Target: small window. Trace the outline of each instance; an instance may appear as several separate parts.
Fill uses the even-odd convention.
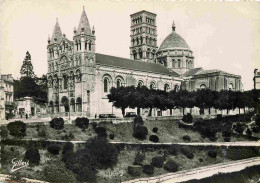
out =
[[[106,77],[104,80],[104,92],[107,93],[108,91],[108,79]]]

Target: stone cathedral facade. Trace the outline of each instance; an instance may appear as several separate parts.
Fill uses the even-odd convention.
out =
[[[74,34],[72,42],[63,34],[57,20],[51,39],[48,39],[47,53],[48,57],[48,99],[49,113],[61,116],[70,112],[70,115],[92,117],[107,113],[113,113],[121,117],[121,110],[115,108],[108,102],[107,95],[111,87],[128,86],[140,86],[144,85],[149,88],[165,90],[167,91],[180,89],[195,90],[201,88],[208,88],[219,91],[223,89],[241,90],[241,77],[237,75],[231,74],[218,70],[204,70],[201,68],[194,68],[194,58],[193,53],[186,42],[180,35],[176,33],[176,28],[174,23],[169,31],[170,33],[164,40],[158,48],[157,43],[156,14],[145,11],[141,11],[130,15],[131,19],[131,30],[130,59],[96,53],[95,48],[95,31],[94,26],[91,28],[84,8],[77,28],[74,28]],[[169,115],[169,111],[160,111],[154,108],[153,115]],[[148,113],[148,110],[143,109],[142,114]],[[173,114],[181,113],[179,110],[175,110]],[[133,109],[127,109],[126,111],[136,111]]]

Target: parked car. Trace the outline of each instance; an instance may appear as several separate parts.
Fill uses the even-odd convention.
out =
[[[136,117],[137,116],[135,112],[127,112],[125,116],[126,117]]]
[[[99,118],[118,118],[114,115],[116,114],[101,114],[100,113]]]

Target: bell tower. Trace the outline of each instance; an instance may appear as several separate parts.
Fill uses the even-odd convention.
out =
[[[156,14],[144,10],[130,15],[131,21],[131,32],[130,36],[131,40],[130,53],[130,58],[136,60],[147,62],[155,62],[155,56],[157,48],[157,33],[156,18]]]

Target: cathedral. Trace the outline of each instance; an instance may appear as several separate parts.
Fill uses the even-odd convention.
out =
[[[94,117],[100,114],[114,114],[122,117],[121,110],[114,107],[109,102],[107,96],[111,87],[130,86],[140,86],[144,85],[152,89],[158,89],[168,91],[173,90],[186,89],[190,91],[205,88],[209,88],[217,91],[230,89],[236,91],[241,89],[241,76],[232,74],[217,69],[211,70],[205,70],[201,68],[194,68],[194,57],[191,49],[186,42],[176,31],[176,27],[174,22],[169,30],[170,34],[166,37],[159,47],[157,45],[157,37],[156,14],[146,11],[141,11],[130,15],[131,19],[131,32],[130,59],[97,53],[95,50],[95,31],[94,27],[91,28],[84,8],[77,28],[74,28],[74,34],[72,42],[63,34],[57,20],[51,39],[48,38],[47,54],[48,56],[48,105],[50,114],[60,116],[66,115]],[[152,115],[156,116],[165,115],[169,115],[170,111],[161,111],[155,108]],[[148,109],[144,109],[140,112],[144,115],[148,113]],[[172,115],[180,113],[180,110],[175,110]],[[126,109],[126,112],[135,111],[135,109]]]

